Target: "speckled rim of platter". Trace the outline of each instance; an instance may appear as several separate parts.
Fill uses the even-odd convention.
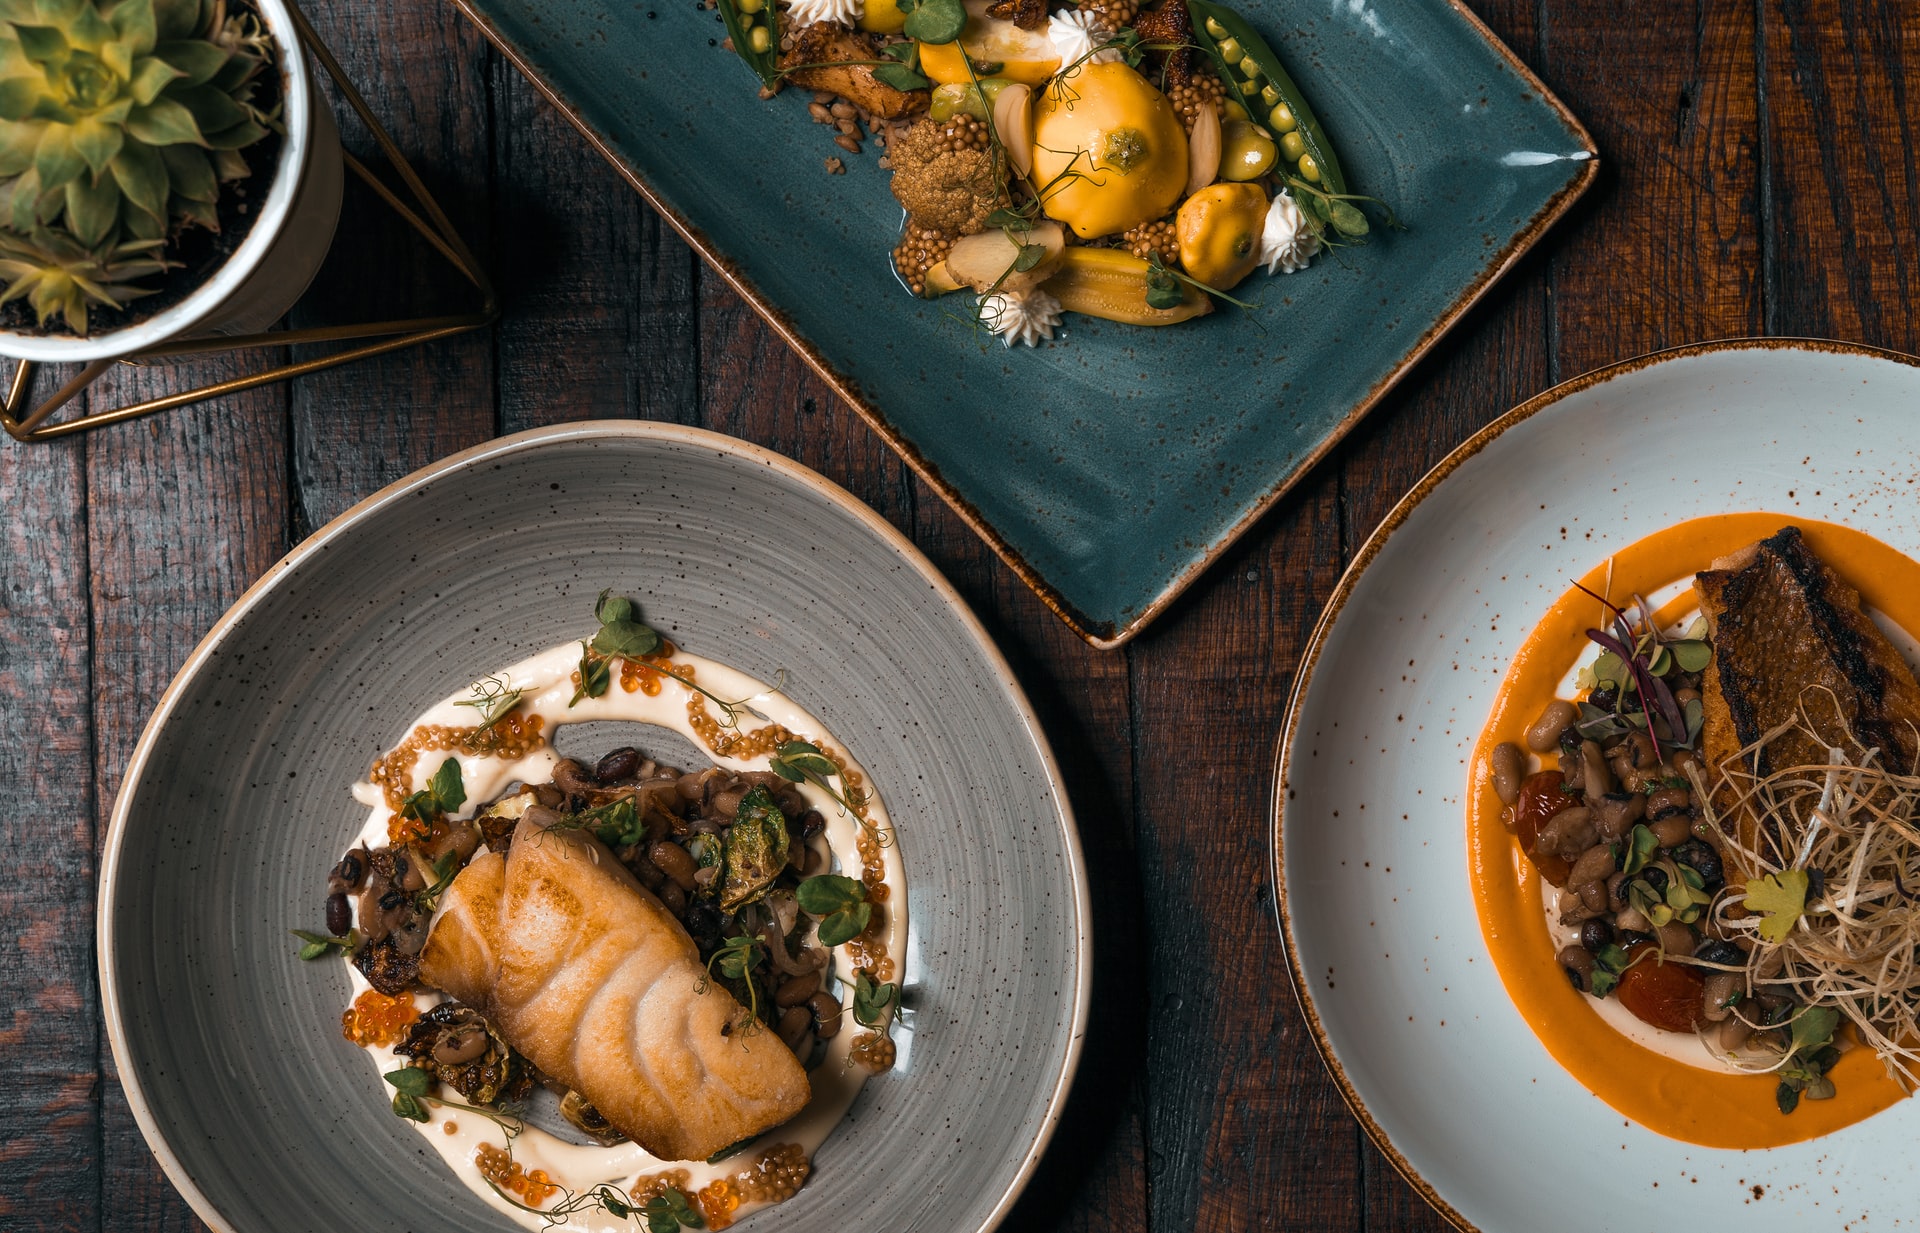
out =
[[[1443,1218],[1464,1233],[1482,1232],[1439,1194],[1392,1142],[1360,1096],[1334,1050],[1313,1001],[1310,984],[1300,965],[1284,868],[1284,816],[1289,764],[1302,706],[1316,666],[1330,634],[1366,569],[1378,558],[1390,538],[1453,473],[1507,431],[1573,395],[1654,366],[1676,360],[1722,352],[1810,350],[1884,360],[1920,368],[1920,357],[1862,344],[1804,337],[1742,337],[1662,349],[1587,372],[1553,387],[1509,410],[1454,449],[1414,485],[1371,533],[1340,578],[1310,636],[1290,690],[1285,720],[1275,753],[1270,810],[1270,874],[1275,889],[1274,904],[1295,999],[1321,1057],[1347,1105],[1368,1136],[1398,1172]]]
[[[623,435],[654,438],[734,454],[793,480],[851,516],[902,560],[957,615],[1030,732],[1049,781],[1061,784],[1059,766],[1038,719],[1005,658],[963,598],[912,542],[852,493],[792,459],[740,439],[702,429],[653,421],[587,421],[526,430],[467,449],[395,481],[341,513],[266,571],[208,631],[182,665],[157,704],[124,770],[122,784],[139,782],[161,732],[189,683],[213,656],[229,629],[299,565],[325,550],[351,526],[444,475],[548,441]],[[166,1174],[202,1221],[221,1233],[239,1233],[198,1186],[162,1134],[127,1052],[117,986],[111,926],[123,835],[127,827],[132,794],[123,790],[116,800],[104,841],[98,877],[96,940],[102,1013],[114,1061],[135,1120]],[[1063,1062],[1048,1098],[1046,1117],[979,1233],[989,1233],[1002,1225],[1052,1139],[1081,1059],[1090,997],[1093,959],[1088,885],[1083,854],[1066,793],[1056,793],[1078,937],[1076,982],[1071,995],[1070,1030]]]

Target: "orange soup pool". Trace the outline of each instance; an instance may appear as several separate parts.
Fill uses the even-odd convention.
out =
[[[1596,603],[1571,586],[1539,623],[1517,654],[1497,695],[1474,755],[1467,798],[1467,855],[1481,929],[1508,994],[1551,1055],[1594,1094],[1632,1121],[1673,1138],[1710,1147],[1744,1149],[1773,1147],[1818,1137],[1876,1114],[1905,1096],[1870,1049],[1850,1049],[1829,1073],[1838,1094],[1828,1101],[1802,1101],[1792,1115],[1782,1115],[1775,1102],[1776,1081],[1768,1076],[1710,1072],[1655,1053],[1620,1034],[1601,1018],[1586,995],[1574,989],[1558,967],[1542,904],[1542,882],[1500,820],[1502,803],[1491,786],[1490,754],[1501,739],[1515,739],[1556,694],[1556,689],[1590,646],[1584,631],[1598,623]],[[1778,514],[1744,512],[1689,520],[1642,539],[1595,566],[1579,583],[1601,594],[1650,596],[1791,523],[1799,527],[1813,550],[1877,609],[1906,631],[1920,631],[1920,563],[1857,530]],[[1668,624],[1695,607],[1690,590],[1662,608],[1657,619]]]

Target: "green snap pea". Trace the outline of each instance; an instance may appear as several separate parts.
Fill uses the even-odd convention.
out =
[[[777,6],[764,0],[717,0],[717,5],[732,46],[737,55],[770,87],[777,85],[781,78],[778,63],[778,32],[779,12]]]
[[[1267,117],[1274,132],[1281,137],[1281,151],[1301,178],[1336,196],[1347,193],[1345,176],[1326,134],[1300,90],[1280,65],[1280,59],[1249,24],[1232,10],[1211,0],[1186,0],[1196,23],[1196,40],[1207,50],[1221,79],[1233,89],[1228,98],[1241,104],[1250,115]]]

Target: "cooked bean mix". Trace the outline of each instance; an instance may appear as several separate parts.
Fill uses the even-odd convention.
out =
[[[1824,1073],[1837,1056],[1829,1040],[1798,1041],[1791,1026],[1803,1008],[1792,999],[1751,988],[1747,944],[1724,935],[1721,921],[1745,914],[1736,903],[1713,910],[1728,887],[1730,840],[1703,816],[1701,795],[1708,788],[1695,752],[1703,720],[1699,686],[1712,655],[1703,624],[1678,639],[1654,631],[1643,602],[1631,613],[1617,611],[1611,631],[1590,631],[1603,650],[1593,665],[1581,671],[1576,700],[1555,699],[1522,731],[1493,749],[1487,773],[1504,808],[1502,819],[1542,878],[1555,889],[1549,911],[1572,940],[1557,952],[1557,961],[1574,988],[1597,999],[1613,998],[1641,1021],[1665,1031],[1697,1034],[1719,1055],[1757,1048],[1802,1057],[1810,1081],[1780,1104],[1787,1111],[1800,1095],[1831,1095]]]
[[[685,925],[712,977],[778,1035],[805,1065],[816,1066],[840,1026],[842,1004],[822,986],[836,929],[820,925],[857,898],[848,879],[818,878],[833,893],[801,885],[828,870],[820,837],[826,818],[807,804],[792,782],[770,772],[737,772],[717,767],[686,773],[622,747],[591,766],[563,759],[545,784],[517,786],[467,820],[453,821],[430,801],[422,808],[425,837],[396,847],[354,848],[328,875],[324,911],[329,932],[345,940],[355,965],[377,992],[391,996],[411,993],[437,897],[479,849],[506,852],[521,817],[531,815],[545,825],[586,827]],[[561,1111],[575,1126],[604,1145],[623,1140],[589,1103],[539,1071],[510,1047],[477,1010],[449,1000],[422,1015],[405,1030],[394,1052],[477,1106],[522,1098],[537,1082],[561,1095]],[[801,900],[833,902],[837,910],[815,915],[801,908]],[[348,901],[358,899],[357,934]]]

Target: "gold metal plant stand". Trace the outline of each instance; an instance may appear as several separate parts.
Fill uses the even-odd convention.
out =
[[[176,341],[133,354],[90,362],[41,404],[23,416],[37,364],[21,360],[0,404],[0,428],[19,441],[43,441],[323,370],[351,362],[484,328],[496,320],[500,312],[492,286],[477,260],[298,7],[287,4],[300,38],[368,129],[413,199],[411,207],[352,155],[343,151],[344,165],[443,256],[480,295],[481,308],[465,315],[426,317]],[[178,356],[335,342],[358,343],[325,355],[140,402],[54,422],[50,418],[117,363],[133,364]],[[316,92],[316,105],[326,105]]]

